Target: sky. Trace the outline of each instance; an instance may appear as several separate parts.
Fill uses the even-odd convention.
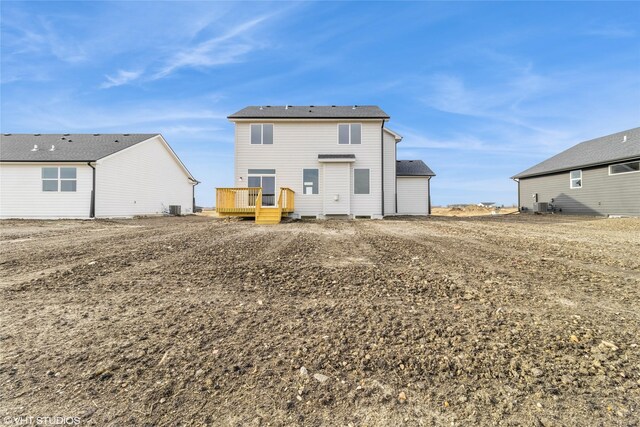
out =
[[[437,174],[431,183],[433,205],[490,201],[509,205],[517,202],[516,184],[509,177],[581,141],[640,126],[640,2],[96,2],[1,2],[0,129],[2,133],[162,133],[200,183],[196,190],[197,205],[213,206],[215,187],[233,186],[233,125],[225,117],[248,105],[378,105],[391,116],[387,126],[405,137],[398,147],[398,159],[423,159]]]

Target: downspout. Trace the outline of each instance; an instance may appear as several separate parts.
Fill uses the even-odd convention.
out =
[[[384,119],[382,120],[381,131],[381,163],[382,167],[381,171],[382,193],[382,209],[381,211],[383,218],[385,214],[385,209],[384,192],[385,188],[384,187],[384,123]]]
[[[398,142],[394,143],[394,187],[395,185],[394,191],[395,195],[394,202],[395,200],[394,212],[395,214],[399,213],[397,208],[398,204],[397,179],[397,143]]]
[[[513,180],[517,182],[518,185],[517,190],[518,195],[518,199],[517,204],[518,202],[517,208],[519,212],[521,208],[521,203],[520,186],[520,180],[517,178],[513,178]]]
[[[196,212],[195,191],[195,186],[197,186],[200,182],[200,181],[193,179],[192,182],[192,213],[195,214]]]
[[[96,169],[91,163],[91,162],[86,163],[92,168],[92,187],[90,203],[90,218],[95,218],[95,201],[96,179]]]
[[[429,176],[428,179],[428,215],[431,215],[431,199],[430,186],[430,182],[431,176]]]

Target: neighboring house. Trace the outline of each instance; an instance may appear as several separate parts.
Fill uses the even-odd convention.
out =
[[[544,211],[550,202],[556,211],[572,214],[640,216],[640,127],[583,142],[512,177],[518,182],[518,196],[520,209],[526,211]]]
[[[397,213],[407,215],[427,215],[431,214],[430,190],[430,179],[435,175],[431,169],[421,160],[399,160],[396,162],[397,202]]]
[[[477,204],[477,206],[482,207],[488,208],[492,208],[495,207],[495,202],[481,202]]]
[[[0,218],[67,218],[126,217],[169,213],[170,206],[179,206],[182,214],[192,213],[194,204],[194,186],[198,183],[160,134],[2,134],[0,138]]]
[[[390,117],[377,106],[250,106],[227,117],[235,124],[235,182],[233,188],[217,190],[216,210],[222,215],[255,216],[258,223],[278,223],[282,215],[323,218],[334,216],[379,218],[400,213],[396,195],[401,199],[415,198],[428,203],[409,207],[422,215],[428,213],[429,186],[400,185],[396,177],[396,145],[403,138],[384,126]],[[420,180],[428,183],[428,177]]]

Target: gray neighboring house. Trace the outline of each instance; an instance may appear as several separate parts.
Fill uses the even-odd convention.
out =
[[[521,211],[533,211],[536,203],[552,203],[557,211],[570,214],[591,215],[611,215],[640,216],[640,127],[638,127],[580,143],[512,177],[518,184],[518,201]]]
[[[415,215],[431,215],[430,187],[430,179],[436,174],[421,160],[396,160],[396,205],[398,214]],[[415,197],[421,194],[425,197]]]

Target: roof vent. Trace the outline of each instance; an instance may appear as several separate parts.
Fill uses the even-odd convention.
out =
[[[93,134],[93,136],[98,136],[101,134]]]
[[[330,106],[333,108],[334,108],[337,106],[335,105]]]
[[[130,134],[126,133],[128,134],[123,134],[123,136],[130,136]]]
[[[41,134],[34,134],[34,136],[41,136]]]
[[[48,150],[51,151],[55,151],[55,145],[52,145],[50,149]]]
[[[38,146],[36,143],[36,146],[35,144],[31,150],[32,151],[38,151]]]
[[[357,107],[357,105],[355,105],[351,108],[355,110]]]
[[[62,140],[66,140],[66,138],[64,137],[59,138]]]
[[[117,143],[120,141],[117,139],[113,141],[116,143]]]
[[[310,105],[310,108],[313,108],[314,106],[315,105]]]
[[[9,133],[5,133],[4,136],[11,136],[11,134]]]
[[[308,110],[311,114],[312,110],[311,109]]]
[[[259,109],[262,110],[263,110],[263,106],[260,106]]]
[[[623,144],[625,142],[627,142],[627,137],[626,133],[623,137],[623,142],[622,140]]]
[[[71,138],[70,140],[69,138],[68,142],[72,142]]]
[[[66,133],[68,134],[63,134],[64,136],[68,136],[71,134]]]
[[[285,108],[285,110],[288,110],[289,109],[289,105],[286,105]]]

